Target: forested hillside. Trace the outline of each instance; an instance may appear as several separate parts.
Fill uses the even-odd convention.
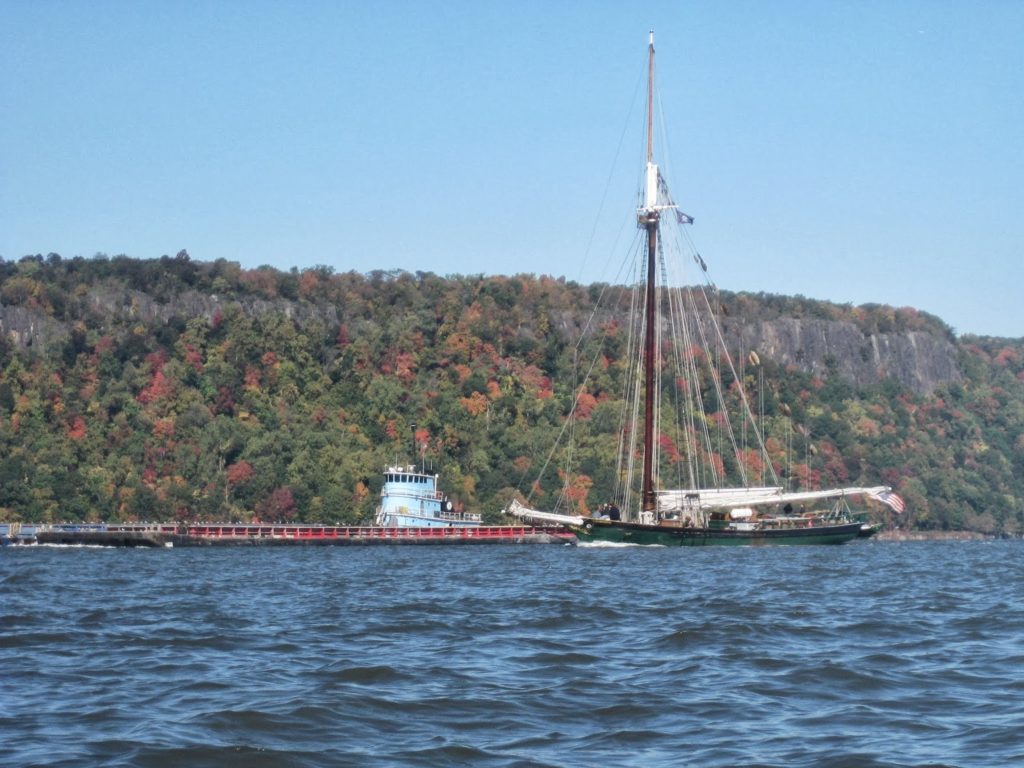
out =
[[[575,391],[575,343],[603,286],[585,286],[547,277],[441,277],[427,273],[336,274],[324,266],[302,271],[246,270],[232,262],[195,263],[184,253],[160,259],[28,257],[0,265],[0,518],[27,520],[263,519],[354,523],[371,519],[385,464],[410,461],[411,430],[457,503],[494,521],[514,490],[529,490],[560,431],[573,399],[579,395],[573,494],[592,508],[609,493],[624,343],[616,316],[599,316],[601,363],[581,394]],[[877,508],[874,514],[892,526],[1019,535],[1024,529],[1024,340],[956,337],[939,319],[907,309],[840,306],[800,298],[726,293],[721,297],[730,343],[758,352],[760,372],[746,371],[757,392],[773,464],[792,487],[889,483],[907,500],[902,518]],[[555,471],[545,474],[539,492],[551,496],[562,482]]]

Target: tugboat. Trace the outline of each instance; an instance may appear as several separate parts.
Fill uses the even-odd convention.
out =
[[[374,524],[380,527],[456,527],[481,526],[481,515],[455,511],[452,501],[438,489],[439,477],[419,470],[414,465],[386,467],[384,474],[385,481],[381,493],[381,502],[377,509]]]
[[[386,466],[384,473],[384,483],[374,522],[375,526],[388,528],[427,527],[479,527],[482,523],[480,514],[455,511],[452,501],[439,490],[439,474],[430,474],[414,465],[402,466]]]

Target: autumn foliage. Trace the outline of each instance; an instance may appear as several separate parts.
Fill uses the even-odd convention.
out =
[[[29,257],[0,267],[0,518],[28,520],[148,520],[177,519],[365,522],[373,518],[385,465],[426,461],[463,506],[492,520],[516,490],[550,502],[564,492],[579,509],[591,509],[612,497],[627,340],[621,318],[605,317],[590,346],[576,347],[599,290],[547,276],[441,278],[429,273],[336,273],[325,267],[283,272],[267,268],[246,270],[231,262],[196,263],[183,254],[159,259]],[[925,396],[887,379],[857,390],[826,364],[810,372],[778,365],[759,352],[768,385],[758,394],[761,426],[779,480],[794,489],[841,484],[891,484],[907,500],[906,526],[1016,534],[1024,530],[1024,341],[962,337],[959,376]],[[953,338],[948,328],[925,313],[879,306],[843,307],[802,298],[721,293],[731,321],[815,316],[853,324],[865,334],[910,332]],[[728,426],[723,410],[702,423],[666,423],[657,438],[664,472],[683,477],[692,457],[707,461],[714,476],[762,481],[769,473],[750,436],[741,450],[700,448],[694,428],[716,437]],[[573,462],[568,475],[552,470],[537,478],[576,401]],[[666,374],[661,399],[667,405],[691,390],[695,383]],[[585,386],[573,374],[577,351],[599,361]],[[736,399],[736,382],[726,375],[722,398]],[[705,353],[693,347],[683,356],[702,361]]]

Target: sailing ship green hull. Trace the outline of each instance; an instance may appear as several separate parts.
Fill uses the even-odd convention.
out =
[[[794,527],[742,530],[727,528],[706,528],[654,525],[599,519],[593,519],[579,526],[568,526],[582,543],[599,542],[640,545],[681,546],[738,546],[842,544],[857,538],[861,535],[862,524],[858,522],[814,525],[807,527]]]

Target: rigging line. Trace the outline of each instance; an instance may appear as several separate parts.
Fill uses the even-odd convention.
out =
[[[762,462],[767,466],[774,483],[778,485],[778,478],[766,447],[762,429],[759,427],[746,394],[746,388],[741,377],[736,379],[739,383],[738,389],[743,409],[743,443],[745,451],[746,439],[746,426],[750,425],[755,436]],[[737,376],[732,359],[727,350],[719,323],[715,320],[713,324],[720,344],[720,348],[725,350],[725,357],[735,378]],[[695,245],[687,230],[682,227],[676,227],[692,248],[694,255],[698,253]],[[711,279],[701,258],[701,266],[704,271],[705,281],[717,294],[717,288]],[[708,306],[709,316],[714,318],[716,313],[711,309],[710,304],[705,294],[705,300]]]
[[[624,377],[621,403],[616,431],[616,448],[612,495],[613,499],[623,499],[623,510],[628,491],[623,487],[624,469],[623,465],[627,458],[625,446],[629,421],[629,410],[628,405],[631,401],[631,389],[629,385],[631,377],[629,365],[632,359],[630,352],[632,345],[632,326],[629,326],[627,334],[627,354],[624,358],[628,365],[622,369]]]
[[[633,321],[627,324],[627,348],[625,358],[627,365],[624,369],[623,404],[618,427],[618,447],[616,455],[615,493],[614,498],[621,499],[623,512],[628,514],[634,473],[634,456],[635,427],[639,405],[639,371],[641,364],[639,341],[642,331],[642,313],[638,312],[640,293],[635,270],[631,275],[633,287],[628,293],[631,299],[629,318]],[[634,271],[639,260],[633,259]]]
[[[580,267],[580,277],[586,274],[586,265],[595,239],[598,226],[601,219],[608,196],[626,137],[630,127],[636,103],[645,75],[645,73],[637,79],[619,140],[598,208],[592,227],[589,239],[583,255],[583,262]]]
[[[689,349],[702,349],[702,355],[688,355],[687,371],[692,381],[690,389],[696,402],[696,414],[706,414],[708,409],[702,389],[701,382],[706,379],[699,368],[702,361],[707,370],[706,380],[718,397],[721,397],[714,374],[713,359],[703,329],[701,315],[696,306],[694,290],[687,290],[685,295],[690,320],[687,324],[688,331]],[[716,487],[721,483],[718,467],[714,460],[716,452],[711,433],[708,418],[700,418],[696,422],[701,426],[699,430],[694,429],[694,447],[696,452],[698,437],[703,438],[703,447],[707,459],[701,463],[711,477],[711,486]],[[708,484],[702,477],[700,485],[707,488]]]
[[[628,272],[629,266],[635,257],[631,255],[637,249],[640,238],[639,230],[633,237],[633,243],[627,253],[628,254],[621,262],[613,280],[603,286],[600,292],[589,317],[580,332],[576,345],[577,350],[589,332],[596,316],[601,307],[605,296],[612,286],[617,284],[621,275]],[[623,225],[616,240],[616,250],[618,240],[622,233]]]
[[[759,417],[762,432],[764,431],[765,419],[764,384],[764,373],[763,366],[758,365],[758,373]],[[765,473],[763,468],[759,480],[760,485],[765,485]],[[768,463],[772,462],[770,456],[766,457]]]
[[[564,469],[562,491],[559,501],[568,500],[568,508],[573,512],[572,498],[569,494],[570,480],[572,474],[573,458],[575,447],[575,433],[576,429],[575,406],[575,401],[568,420],[570,424],[566,447],[566,457]],[[578,383],[578,365],[579,349],[573,349],[573,391],[578,399],[579,394]]]
[[[623,454],[626,462],[623,492],[624,508],[629,520],[634,518],[634,507],[638,506],[638,494],[635,490],[636,462],[638,453],[635,449],[638,431],[635,427],[639,420],[641,401],[640,395],[641,391],[639,387],[633,387],[632,410],[630,421],[623,433],[623,438],[622,442],[624,446]],[[641,366],[637,365],[636,372],[639,376]]]
[[[743,396],[744,391],[733,367],[732,359],[725,344],[716,311],[705,289],[711,289],[718,297],[718,289],[707,273],[707,267],[700,258],[700,265],[705,274],[705,287],[698,287],[706,305],[707,312],[700,312],[693,306],[695,324],[699,332],[702,348],[712,349],[705,332],[705,326],[700,321],[700,316],[707,316],[711,325],[715,330],[719,343],[715,345],[719,368],[723,353],[734,378],[739,384],[740,395]],[[712,367],[710,357],[708,369],[715,384],[715,393],[719,400],[721,412],[724,418],[719,420],[719,439],[727,435],[742,483],[746,485],[746,472],[731,420],[729,419],[722,379],[717,367]],[[744,410],[747,415],[740,414],[744,434],[748,420],[753,420],[749,407]],[[719,480],[717,468],[712,462],[709,466],[717,484]],[[696,248],[689,236],[689,232],[684,230],[682,235],[688,240],[696,255]],[[706,438],[711,451],[710,432]],[[721,455],[722,447],[720,443],[718,451]],[[745,435],[743,441],[745,446]]]
[[[667,128],[665,112],[661,91],[656,82],[655,87],[655,92],[660,131],[659,135],[661,139],[660,146],[661,163],[665,170],[664,177],[674,179],[678,178],[674,175],[673,168],[670,135]],[[672,203],[675,204],[674,198],[670,197]]]
[[[793,463],[793,425],[791,416],[787,416],[786,424],[787,436],[787,473],[786,490],[789,491],[792,489]]]
[[[713,324],[717,337],[719,343],[725,351],[725,359],[733,376],[739,382],[738,391],[744,411],[744,418],[748,419],[753,423],[753,414],[742,381],[737,378],[737,373],[732,359],[728,352],[722,332],[719,324],[716,322]],[[767,456],[767,450],[764,444],[763,437],[755,425],[753,431],[757,439],[761,452],[762,456]],[[769,461],[770,474],[772,478],[773,484],[778,484],[778,479],[774,470]],[[745,472],[740,473],[744,475],[744,483],[746,482],[745,477]]]
[[[686,450],[687,456],[686,466],[689,479],[689,487],[696,488],[695,459],[695,451],[687,435],[695,435],[696,429],[694,422],[695,415],[693,397],[690,385],[689,366],[685,357],[684,349],[688,354],[690,347],[682,289],[670,289],[670,305],[675,336],[680,342],[674,346],[676,368],[679,376],[683,377],[686,385],[680,394],[678,385],[673,388],[678,401],[681,395],[684,402],[681,407],[677,404],[677,412],[683,416],[677,422],[677,443]],[[679,469],[679,485],[683,486],[682,467]]]
[[[575,428],[569,426],[575,422],[574,416],[581,396],[583,392],[581,387],[578,391],[574,391],[574,398],[567,418],[561,429],[553,447],[538,476],[537,484],[545,473],[558,446],[565,435],[567,428],[571,430]],[[597,350],[584,377],[584,382],[588,381],[596,365],[601,352],[600,345]],[[532,497],[532,488],[531,493],[527,498],[528,502]]]
[[[679,316],[676,304],[677,300],[677,291],[670,287],[667,264],[668,260],[663,257],[660,263],[665,295],[665,300],[668,310],[668,322],[671,341],[670,345],[674,366],[673,370],[681,375],[682,363],[678,340],[682,338],[679,332]],[[679,393],[677,383],[674,377],[670,387],[673,403],[673,421],[675,445],[678,452],[678,446],[683,445],[682,434],[683,425],[680,418],[681,411],[679,401]],[[683,483],[681,462],[673,461],[675,472],[676,486],[681,487]]]
[[[685,261],[681,260],[680,268],[684,271],[674,279],[670,294],[673,298],[673,319],[675,338],[683,340],[683,345],[674,345],[678,370],[686,376],[684,416],[688,430],[687,447],[687,463],[691,488],[696,488],[701,481],[699,469],[708,462],[699,460],[700,438],[703,433],[708,458],[713,453],[706,419],[700,418],[700,429],[697,425],[698,415],[705,411],[700,385],[701,377],[697,367],[697,357],[691,353],[695,346],[691,330],[698,313],[693,300],[694,289],[686,288]],[[683,226],[677,225],[672,228],[674,237],[672,239],[681,255],[684,251],[680,230],[689,237]],[[665,282],[673,280],[670,275]]]
[[[639,493],[635,491],[635,480],[637,473],[636,462],[639,455],[637,447],[643,443],[643,430],[636,427],[640,422],[643,389],[640,385],[641,377],[644,367],[641,341],[645,335],[646,320],[644,313],[637,311],[637,317],[639,318],[637,338],[634,353],[632,359],[635,365],[634,373],[631,377],[632,381],[632,417],[628,426],[629,443],[626,455],[627,456],[628,506],[630,513],[630,519],[634,519],[634,508],[637,514],[641,505]],[[637,292],[637,308],[643,299],[642,292],[638,288]]]
[[[700,426],[700,435],[703,439],[703,444],[707,459],[703,463],[711,477],[713,486],[719,486],[719,477],[718,468],[713,459],[714,453],[714,448],[709,424],[707,418],[701,418],[699,422]],[[697,414],[704,414],[707,410],[702,389],[700,384],[701,378],[699,367],[699,361],[695,356],[691,356],[688,365],[688,371],[693,381],[692,390],[697,401]],[[692,321],[688,326],[694,328],[698,336],[702,335],[700,325],[700,318],[695,299],[696,294],[695,290],[689,290],[686,295]],[[711,358],[704,351],[704,361],[710,370]],[[694,435],[695,449],[699,433],[695,430]],[[707,350],[707,346],[701,343],[697,345],[701,350]],[[702,486],[706,484],[702,476]]]
[[[719,345],[712,346],[708,342],[704,324],[698,317],[697,327],[699,331],[703,348],[709,350],[715,349],[715,356],[719,363],[713,366],[709,363],[709,371],[718,401],[719,412],[721,416],[716,420],[719,427],[719,453],[721,453],[721,442],[723,434],[727,435],[735,458],[738,450],[738,445],[731,420],[728,416],[727,405],[720,368],[724,341]],[[708,311],[709,322],[715,330],[719,339],[721,339],[721,330],[709,301],[706,292],[702,291]],[[747,485],[746,475],[742,462],[738,462],[738,470],[742,484]],[[726,349],[725,354],[731,368],[731,360]]]
[[[745,365],[746,359],[742,352],[745,347],[742,343],[742,332],[740,338],[740,346],[737,351],[739,356],[739,373],[738,377],[734,376],[738,386],[742,390],[745,385]],[[748,427],[746,418],[741,418],[740,422],[741,436],[741,460],[746,462],[747,446],[747,435]]]
[[[561,444],[568,427],[573,420],[580,393],[576,392],[569,414],[547,456],[526,498],[528,503],[532,498],[534,488],[539,486],[541,480],[545,474]],[[628,270],[630,263],[636,261],[635,256],[628,256],[623,260],[617,275],[622,274],[624,269]],[[584,380],[588,379],[593,370],[600,352],[600,345]],[[524,469],[515,487],[520,489],[529,469]],[[634,238],[634,250],[638,248],[639,236]],[[581,333],[580,339],[576,344],[577,350],[584,334]],[[604,289],[600,296],[604,297]]]
[[[681,376],[681,358],[678,341],[681,337],[678,332],[676,306],[676,291],[666,285],[666,293],[669,317],[670,337],[673,341],[671,347],[674,366],[673,371],[674,375],[670,385],[670,391],[672,395],[674,438],[677,453],[680,446],[684,446],[683,437],[683,421],[685,413],[680,404],[680,395],[678,381]],[[682,487],[683,482],[681,461],[675,460],[673,462],[675,471],[674,484],[678,487]]]
[[[679,427],[683,432],[680,437],[680,444],[687,447],[687,468],[690,488],[697,488],[697,433],[696,418],[697,410],[695,406],[694,385],[697,381],[695,370],[690,352],[692,344],[686,313],[683,287],[673,290],[675,310],[674,322],[678,325],[677,338],[682,339],[682,348],[676,347],[677,369],[685,378],[686,385],[684,392],[685,407],[683,411],[684,422]],[[684,443],[683,438],[687,435],[691,436]],[[699,389],[696,396],[699,400]]]
[[[662,324],[658,320],[659,316],[656,311],[654,335],[656,355],[654,401],[654,437],[652,447],[653,460],[652,464],[654,476],[654,488],[658,487],[660,483],[661,451],[661,408],[662,376],[663,366],[661,362],[662,340]],[[662,242],[659,237],[656,259],[663,261]],[[660,306],[658,288],[654,285],[655,299],[656,305]]]
[[[698,439],[699,431],[696,424],[697,416],[702,410],[702,401],[698,385],[700,377],[696,369],[692,352],[694,347],[687,310],[687,289],[680,287],[685,281],[680,275],[675,286],[669,290],[673,334],[678,343],[672,345],[674,353],[676,369],[684,379],[685,386],[683,390],[685,406],[681,411],[682,422],[677,425],[677,429],[684,430],[685,441],[680,437],[680,444],[686,447],[689,484],[692,488],[697,487],[698,449]],[[669,275],[665,281],[673,279]]]

